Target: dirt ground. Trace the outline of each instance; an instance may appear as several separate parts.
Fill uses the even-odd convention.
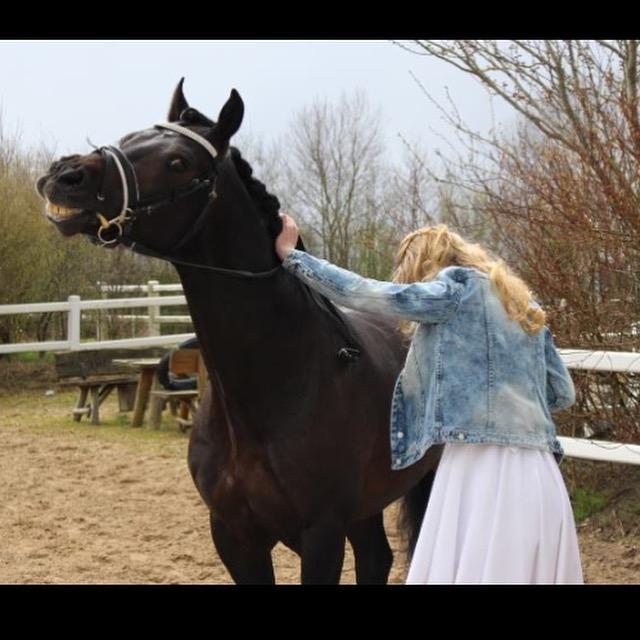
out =
[[[76,424],[69,418],[76,394],[67,390],[47,398],[41,389],[0,394],[0,583],[135,583],[232,584],[231,578],[217,556],[210,539],[207,513],[192,483],[186,464],[187,437],[177,432],[168,417],[160,431],[128,428],[130,414],[118,415],[116,399],[106,401],[105,424],[94,428],[85,421]],[[638,583],[640,575],[640,534],[627,521],[605,526],[603,519],[590,518],[578,527],[585,579],[589,583]],[[274,550],[275,571],[278,583],[299,583],[300,558],[280,544]],[[394,525],[397,502],[385,511],[385,523],[396,555],[389,583],[403,584],[407,570]],[[348,544],[341,583],[355,583],[353,558]]]

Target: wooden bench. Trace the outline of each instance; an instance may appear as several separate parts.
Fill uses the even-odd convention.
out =
[[[150,410],[150,426],[156,429],[160,427],[162,412],[168,402],[174,414],[178,413],[176,420],[179,429],[184,432],[192,426],[192,417],[196,410],[207,379],[207,372],[199,349],[175,349],[171,354],[169,368],[170,372],[175,375],[197,375],[197,389],[180,391],[164,390],[155,390],[151,392],[152,398]],[[176,404],[179,409],[176,413]]]
[[[100,407],[113,390],[117,388],[120,411],[129,411],[133,409],[138,377],[125,367],[119,366],[111,362],[115,358],[138,357],[160,357],[165,353],[162,348],[142,349],[103,350],[54,353],[58,387],[75,386],[79,387],[79,396],[72,414],[75,421],[80,421],[85,415],[91,418],[91,424],[96,425],[100,424]]]

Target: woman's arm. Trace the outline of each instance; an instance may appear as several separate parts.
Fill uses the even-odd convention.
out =
[[[547,399],[549,407],[551,411],[557,411],[567,408],[575,403],[575,388],[568,369],[562,360],[555,346],[551,332],[546,325],[543,330],[545,332],[544,339],[544,350],[547,374],[546,387]]]
[[[355,309],[379,313],[403,318],[425,323],[438,323],[447,320],[457,309],[464,286],[442,271],[434,281],[403,284],[369,279],[300,250],[292,249],[283,260],[282,266],[310,286],[338,304]]]

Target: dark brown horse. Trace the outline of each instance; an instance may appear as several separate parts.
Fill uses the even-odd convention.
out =
[[[107,246],[122,244],[142,253],[171,261],[178,271],[211,379],[191,434],[188,462],[196,487],[209,508],[212,539],[219,555],[236,583],[274,583],[271,549],[280,541],[300,555],[302,583],[339,583],[347,537],[354,549],[357,583],[386,583],[393,557],[383,526],[383,508],[404,495],[406,533],[414,544],[442,447],[432,447],[424,458],[406,470],[391,470],[389,423],[393,384],[404,363],[406,349],[392,319],[335,307],[281,267],[273,243],[281,228],[278,202],[252,174],[251,168],[229,141],[241,124],[244,106],[235,89],[215,122],[187,105],[180,82],[173,96],[168,119],[180,129],[155,127],[125,136],[118,147],[103,147],[89,154],[61,157],[37,183],[38,192],[47,200],[46,214],[65,236],[82,233]]]

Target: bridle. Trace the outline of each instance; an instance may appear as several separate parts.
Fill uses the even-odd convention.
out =
[[[101,213],[95,213],[100,223],[95,241],[103,246],[122,244],[140,254],[162,259],[175,263],[208,270],[231,276],[260,278],[273,275],[282,270],[280,265],[266,271],[256,273],[243,270],[228,269],[183,261],[171,256],[162,254],[135,241],[131,236],[133,224],[139,216],[152,214],[156,210],[169,205],[175,205],[178,201],[210,189],[207,203],[216,196],[217,166],[228,154],[220,155],[212,144],[202,136],[187,128],[174,123],[160,123],[153,126],[158,129],[166,129],[187,137],[201,145],[213,159],[214,172],[210,177],[194,179],[184,186],[173,191],[171,197],[141,199],[135,168],[122,149],[112,144],[94,149],[103,156],[105,163],[102,183],[97,196],[98,200],[105,201],[104,188],[107,177],[115,170],[119,177],[122,189],[122,206],[119,214],[108,220]],[[172,253],[179,250],[193,238],[201,226],[207,210],[206,204],[192,228],[171,251]]]

